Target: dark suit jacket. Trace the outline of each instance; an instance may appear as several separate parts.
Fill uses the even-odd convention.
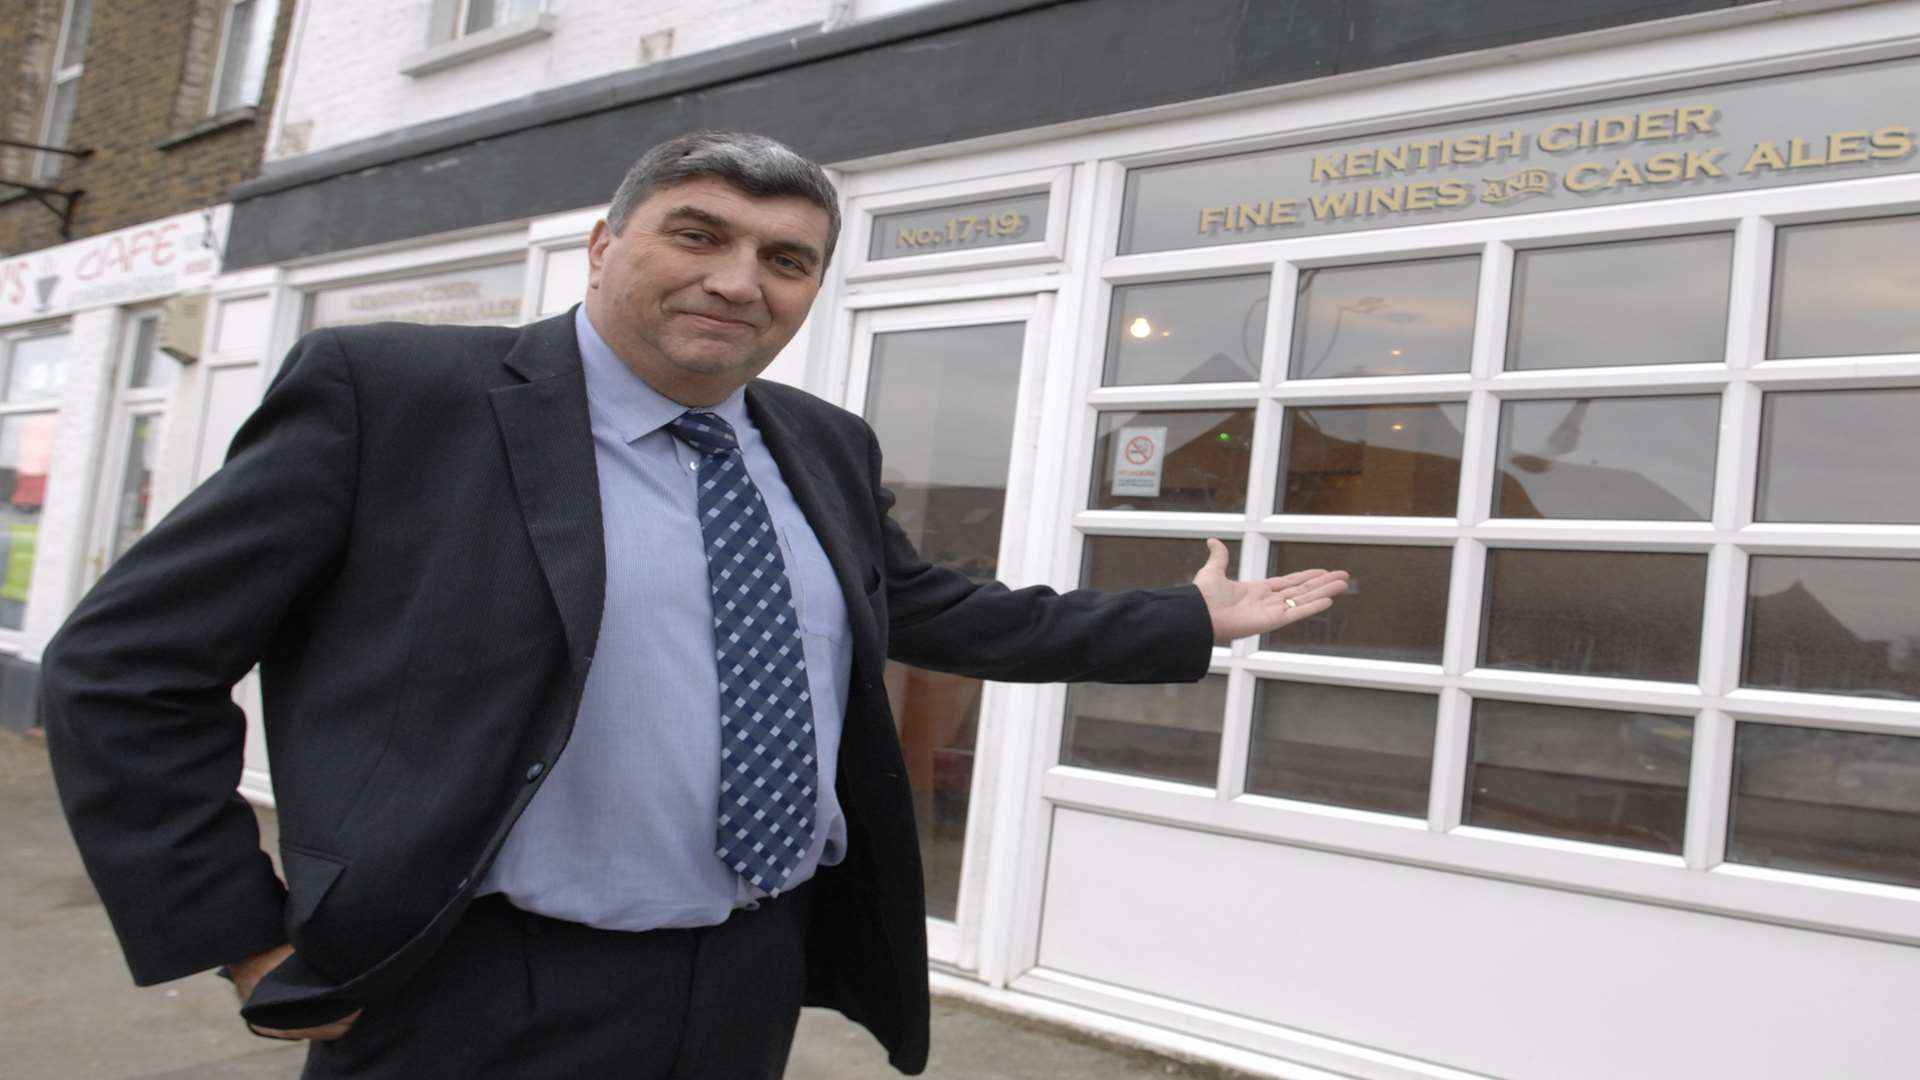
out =
[[[388,325],[319,331],[301,340],[219,471],[134,547],[86,597],[44,654],[42,700],[56,778],[77,842],[140,985],[179,977],[292,941],[297,956],[264,980],[243,1011],[251,1021],[281,1028],[321,1023],[389,997],[443,941],[515,820],[566,745],[596,642],[604,594],[603,533],[581,362],[569,314],[516,329]],[[848,606],[854,653],[837,788],[850,826],[847,860],[819,874],[809,945],[809,1003],[834,1006],[873,1031],[902,1071],[919,1072],[927,1054],[927,992],[922,875],[903,760],[881,679],[885,659],[1000,680],[1192,681],[1205,673],[1211,641],[1205,606],[1192,586],[1112,594],[982,586],[923,561],[890,518],[874,435],[860,418],[784,385],[754,382],[747,405],[830,560]],[[245,725],[230,688],[259,664],[287,884],[276,879],[249,809],[236,795]]]

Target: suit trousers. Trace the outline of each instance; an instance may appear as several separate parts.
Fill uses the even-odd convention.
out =
[[[777,1080],[784,1072],[805,990],[805,939],[812,889],[804,883],[793,891],[735,912],[719,926],[634,932],[607,931],[523,912],[497,894],[477,899],[443,948],[394,999],[368,1006],[343,1039],[310,1044],[305,1080],[344,1078],[508,1078],[512,1080]]]

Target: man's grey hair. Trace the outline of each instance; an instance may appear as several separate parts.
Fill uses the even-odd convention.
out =
[[[820,166],[775,139],[753,133],[696,131],[654,146],[631,166],[616,191],[606,217],[614,234],[622,233],[634,209],[658,190],[698,177],[717,177],[757,197],[798,196],[824,209],[829,221],[821,269],[823,273],[834,252],[841,225],[837,191]]]

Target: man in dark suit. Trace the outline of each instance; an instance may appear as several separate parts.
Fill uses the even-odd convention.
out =
[[[46,650],[44,718],[64,806],[138,984],[225,966],[258,1033],[312,1040],[308,1076],[778,1077],[802,1003],[833,1006],[872,1030],[904,1073],[925,1065],[928,1009],[921,872],[904,765],[880,675],[886,659],[1000,680],[1192,681],[1206,672],[1212,641],[1256,634],[1324,610],[1346,585],[1340,572],[1233,583],[1219,542],[1193,585],[1111,594],[981,586],[921,559],[892,521],[873,434],[859,418],[783,385],[754,381],[807,317],[838,235],[837,195],[819,168],[767,138],[701,132],[659,146],[636,163],[593,233],[585,308],[517,329],[392,325],[319,331],[300,340],[221,469],[109,571]],[[276,877],[237,785],[245,724],[230,689],[260,665],[286,883]]]

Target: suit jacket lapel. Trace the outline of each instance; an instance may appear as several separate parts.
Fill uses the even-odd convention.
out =
[[[856,649],[856,660],[876,671],[884,659],[879,653],[878,623],[865,598],[868,586],[865,567],[846,528],[850,510],[845,492],[847,485],[864,483],[864,478],[835,477],[807,441],[799,420],[750,383],[746,392],[746,404],[784,478],[822,546],[843,593]]]
[[[557,606],[576,670],[590,656],[597,640],[605,593],[605,552],[596,468],[582,363],[570,313],[527,325],[502,363],[526,381],[492,389],[491,399],[509,459],[512,478],[527,532]]]

